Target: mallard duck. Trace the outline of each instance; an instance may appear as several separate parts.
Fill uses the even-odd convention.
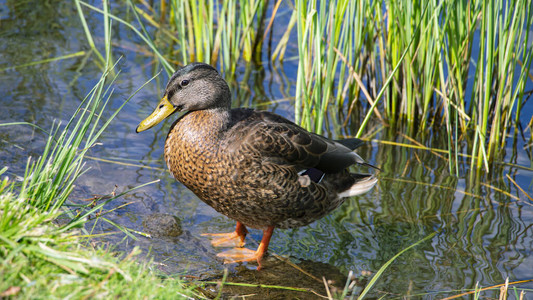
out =
[[[303,226],[323,217],[343,203],[343,198],[354,196],[367,192],[377,183],[375,175],[349,173],[348,168],[355,164],[371,166],[352,150],[363,144],[359,139],[332,140],[307,131],[294,123],[274,113],[246,108],[231,108],[231,94],[227,83],[212,66],[202,63],[191,63],[178,70],[169,80],[162,98],[152,114],[138,125],[136,132],[147,130],[175,112],[182,111],[186,112],[173,123],[167,136],[164,149],[164,154],[167,165],[174,177],[197,195],[200,199],[220,213],[237,221],[236,229],[233,233],[213,234],[212,244],[216,246],[239,246],[234,249],[218,254],[228,262],[257,261],[259,270],[262,266],[260,262],[267,250],[274,228],[291,228]],[[257,251],[243,248],[248,227],[263,230],[263,236]]]

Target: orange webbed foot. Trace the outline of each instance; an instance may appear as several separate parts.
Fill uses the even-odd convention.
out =
[[[206,236],[213,237],[212,241],[211,239],[211,244],[215,247],[243,247],[245,244],[244,238],[240,236],[235,232],[230,232],[232,233],[214,233],[210,234],[208,233],[202,234],[202,236]]]
[[[232,263],[244,262],[253,261],[258,261],[258,270],[262,269],[261,268],[261,262],[264,252],[259,251],[261,250],[255,251],[250,249],[244,248],[234,248],[217,254],[217,256],[223,258],[225,264]]]
[[[245,226],[241,222],[237,222],[236,228],[234,232],[228,233],[208,234],[210,233],[202,234],[204,236],[210,236],[215,238],[210,243],[215,247],[243,247],[245,244],[245,238],[248,232]]]
[[[224,263],[235,263],[240,262],[251,261],[256,260],[258,264],[257,270],[261,270],[262,266],[261,261],[265,253],[267,252],[269,243],[274,230],[274,226],[269,226],[267,229],[263,230],[263,236],[260,245],[256,251],[244,248],[236,248],[217,254],[218,257],[224,258]]]

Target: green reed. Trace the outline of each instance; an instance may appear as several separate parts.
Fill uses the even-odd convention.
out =
[[[266,7],[265,1],[258,0],[241,2],[235,0],[219,1],[197,1],[191,0],[185,1],[169,0],[170,29],[177,32],[178,42],[173,46],[179,50],[182,64],[194,61],[200,61],[219,66],[231,78],[235,73],[237,64],[241,58],[245,61],[260,60],[263,34],[262,30],[262,22]]]
[[[435,127],[443,126],[447,129],[450,167],[457,161],[460,135],[474,136],[465,144],[472,152],[472,168],[489,170],[489,163],[499,156],[505,145],[506,135],[513,123],[518,121],[531,64],[532,46],[527,44],[533,23],[532,1],[397,1],[377,2],[365,1],[329,2],[328,6],[302,0],[296,2],[298,33],[299,64],[295,111],[297,122],[320,133],[326,110],[330,105],[350,113],[355,101],[366,102],[374,109],[374,101],[380,101],[379,110],[385,117],[383,121],[392,126],[405,129],[410,134],[423,133]],[[376,96],[381,89],[386,92],[382,99]],[[393,79],[389,85],[386,80],[392,73]],[[479,35],[479,43],[473,39]],[[468,73],[475,76],[469,80]],[[398,72],[392,72],[398,66]]]
[[[485,162],[491,160],[498,155],[505,145],[505,136],[513,119],[514,108],[521,106],[525,85],[531,62],[532,55],[531,46],[527,45],[529,35],[533,22],[533,10],[531,6],[531,1],[513,1],[493,0],[481,4],[481,18],[480,41],[481,47],[471,100],[471,111],[476,127],[476,140],[480,141],[472,152],[479,157],[486,157]],[[478,170],[482,165],[483,161],[479,158],[475,163]],[[486,150],[481,141],[489,140]],[[519,118],[520,110],[516,110],[516,118]],[[515,78],[517,72],[520,74]]]
[[[159,7],[160,13],[156,12],[154,8],[146,4],[145,9],[135,5],[132,1],[127,0],[136,20],[126,20],[109,13],[110,18],[124,24],[136,33],[146,44],[154,54],[157,62],[161,63],[169,75],[173,73],[175,68],[171,63],[183,65],[195,61],[199,61],[216,65],[227,74],[227,79],[233,79],[238,64],[241,58],[246,62],[260,61],[264,33],[262,33],[264,16],[267,6],[265,1],[260,0],[241,2],[234,0],[215,1],[175,0],[162,0]],[[154,37],[149,34],[145,26],[146,22],[161,31]],[[103,13],[101,9],[80,1],[80,3],[98,12]],[[89,43],[93,45],[92,40],[88,34]],[[141,26],[141,30],[137,29],[137,24]]]
[[[364,20],[363,14],[368,4],[364,2],[352,3],[346,1],[312,2],[303,1],[296,1],[296,9],[292,15],[296,20],[298,35],[298,42],[299,62],[295,100],[295,118],[297,123],[318,133],[322,133],[327,108],[331,105],[342,110],[344,99],[352,99],[362,89],[364,93],[368,95],[357,74],[361,71],[360,56],[364,34],[362,29]]]

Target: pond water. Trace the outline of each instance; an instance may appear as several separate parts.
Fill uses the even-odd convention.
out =
[[[470,182],[467,158],[460,163],[460,176],[450,175],[445,157],[437,153],[390,145],[386,141],[410,143],[408,138],[373,121],[368,132],[378,131],[358,153],[381,170],[377,187],[363,196],[351,198],[330,215],[303,228],[275,231],[269,251],[288,259],[290,264],[271,255],[260,273],[253,270],[256,264],[224,265],[203,233],[232,231],[235,225],[233,221],[217,213],[169,175],[163,159],[163,144],[172,119],[142,134],[135,134],[137,124],[149,114],[158,102],[168,78],[161,74],[129,102],[104,134],[100,145],[91,150],[87,163],[91,170],[80,179],[71,200],[77,204],[94,196],[125,190],[157,179],[161,180],[111,202],[102,218],[90,222],[86,229],[93,233],[113,233],[98,240],[127,252],[137,245],[153,260],[158,269],[170,275],[186,275],[205,280],[219,280],[227,267],[232,281],[310,288],[325,296],[321,276],[334,281],[334,286],[342,287],[349,270],[357,275],[375,272],[398,252],[437,230],[435,237],[402,255],[385,271],[374,290],[375,296],[399,297],[422,294],[429,298],[458,294],[460,290],[503,283],[507,277],[512,281],[533,279],[533,202],[509,180],[508,175],[529,194],[533,196],[533,183],[531,133],[527,126],[533,112],[531,100],[522,113],[523,133],[509,136],[506,158],[489,175]],[[66,122],[100,76],[101,70],[87,43],[75,6],[68,1],[6,1],[0,3],[0,123],[26,121],[48,129],[55,120]],[[232,84],[235,105],[270,110],[293,120],[294,110],[290,98],[294,93],[297,65],[294,59],[273,65],[265,58],[261,66],[239,67],[237,77],[240,84]],[[113,30],[114,58],[122,57],[118,67],[120,72],[106,118],[140,86],[159,71],[135,34],[116,23]],[[37,157],[41,152],[47,136],[29,126],[0,127],[0,167],[9,166],[9,176],[22,175],[28,156]],[[146,231],[144,220],[155,213],[169,214],[179,218],[183,234],[172,238],[150,238],[133,233],[133,237],[128,237],[105,219],[140,232]],[[97,46],[102,49],[103,31],[102,18],[96,13],[88,11],[87,23],[94,34]],[[414,136],[417,141],[429,147],[445,149],[446,139],[442,133],[434,132],[426,136]],[[332,125],[328,137],[354,136],[358,123],[353,122],[341,130]],[[273,290],[228,290],[230,294],[266,293],[261,296],[282,297],[289,292]],[[23,67],[28,63],[81,52],[85,52],[71,58]],[[126,13],[122,3],[113,5],[113,13]],[[289,47],[286,57],[297,57],[296,47]],[[257,241],[261,239],[261,231],[252,230],[251,238]],[[519,287],[533,289],[533,283],[528,282]],[[333,113],[330,118],[332,124],[339,122]],[[484,295],[495,296],[498,292],[489,292]],[[316,296],[305,292],[302,297]]]

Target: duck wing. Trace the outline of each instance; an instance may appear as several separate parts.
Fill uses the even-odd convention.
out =
[[[256,111],[249,109],[234,109],[230,111],[231,120],[225,141],[230,141],[227,147],[230,151],[239,149],[250,152],[250,155],[256,155],[265,161],[282,165],[292,165],[299,171],[315,168],[325,173],[337,173],[356,163],[361,164],[366,164],[362,158],[352,151],[363,143],[360,139],[331,140],[317,134],[311,133],[290,121],[276,114],[264,111]]]

